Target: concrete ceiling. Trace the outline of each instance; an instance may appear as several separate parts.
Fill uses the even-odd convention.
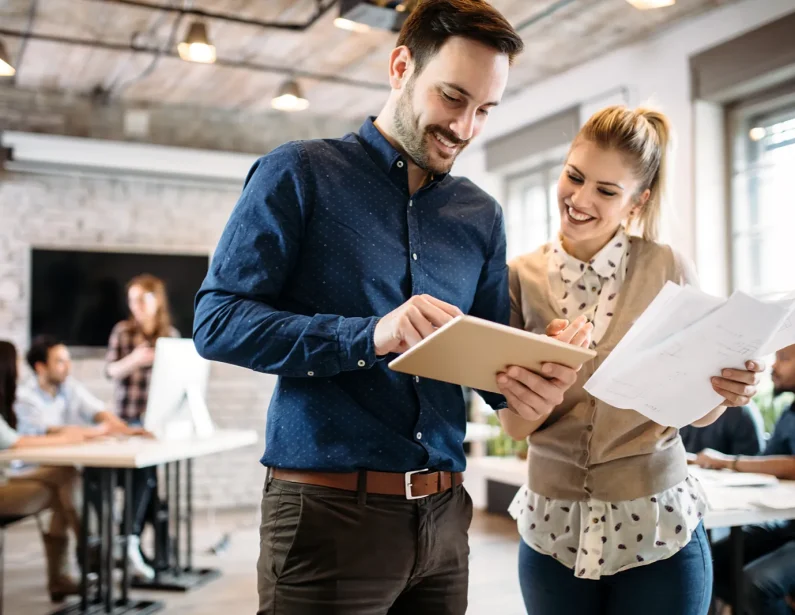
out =
[[[339,9],[332,5],[305,31],[261,27],[216,19],[206,19],[220,62],[214,65],[192,64],[174,57],[176,44],[184,35],[192,16],[105,0],[0,0],[0,36],[18,70],[13,84],[20,89],[84,94],[102,92],[128,103],[196,105],[229,110],[264,111],[288,73],[296,70],[313,112],[343,118],[359,118],[378,111],[386,95],[386,61],[397,35],[384,31],[354,33],[341,30],[332,25]],[[493,4],[519,29],[527,48],[512,70],[508,96],[535,82],[733,0],[679,0],[674,7],[641,12],[622,0],[493,0]],[[302,23],[312,18],[320,6],[331,4],[331,0],[194,0],[139,0],[143,3],[190,8],[259,20]],[[131,46],[163,50],[162,55],[132,50]],[[32,33],[27,40],[11,33]]]

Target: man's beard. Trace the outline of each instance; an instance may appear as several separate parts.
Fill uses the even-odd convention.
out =
[[[419,119],[413,108],[414,77],[412,77],[407,84],[398,102],[394,119],[395,135],[402,147],[415,164],[422,169],[434,174],[442,174],[450,171],[457,156],[467,143],[458,138],[448,130],[436,125],[431,125],[421,129],[419,125]],[[450,158],[435,163],[429,154],[427,139],[435,139],[432,133],[438,133],[447,140],[459,146],[458,152]]]
[[[65,381],[67,377],[61,378],[56,377],[58,376],[47,375],[47,379],[49,386],[57,388],[61,386]]]

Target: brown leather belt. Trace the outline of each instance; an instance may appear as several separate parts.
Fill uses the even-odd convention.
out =
[[[463,474],[456,472],[430,472],[420,470],[415,472],[398,473],[366,471],[366,493],[372,494],[404,496],[408,499],[416,499],[443,492],[463,483]],[[359,484],[359,472],[335,473],[280,469],[274,468],[271,475],[274,479],[304,484],[327,487],[357,492]]]

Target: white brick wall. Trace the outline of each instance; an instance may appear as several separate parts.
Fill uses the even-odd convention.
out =
[[[30,253],[32,246],[118,250],[149,250],[163,252],[211,253],[238,195],[236,191],[191,188],[136,181],[8,174],[0,173],[0,339],[11,339],[23,350],[28,344],[28,288]],[[199,460],[195,464],[195,503],[198,508],[214,507],[223,508],[255,505],[259,499],[265,472],[258,460],[264,446],[262,438],[256,446]],[[275,383],[274,378],[226,365],[213,363],[207,403],[218,426],[254,429],[264,435],[266,409]],[[111,400],[111,384],[102,376],[102,360],[85,358],[75,360],[74,374],[102,399]]]

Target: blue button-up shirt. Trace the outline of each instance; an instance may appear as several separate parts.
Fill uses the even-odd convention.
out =
[[[465,398],[460,386],[412,377],[388,369],[388,359],[375,354],[373,335],[377,320],[418,294],[429,294],[473,315],[507,325],[510,313],[503,218],[499,204],[468,180],[443,174],[410,195],[406,161],[368,119],[358,133],[339,139],[287,143],[258,160],[250,171],[241,196],[224,231],[196,301],[194,340],[199,353],[208,358],[280,376],[269,410],[263,464],[270,467],[332,471],[364,469],[398,472],[427,468],[450,471],[464,470]],[[506,406],[502,396],[485,393],[486,401],[497,409]]]

